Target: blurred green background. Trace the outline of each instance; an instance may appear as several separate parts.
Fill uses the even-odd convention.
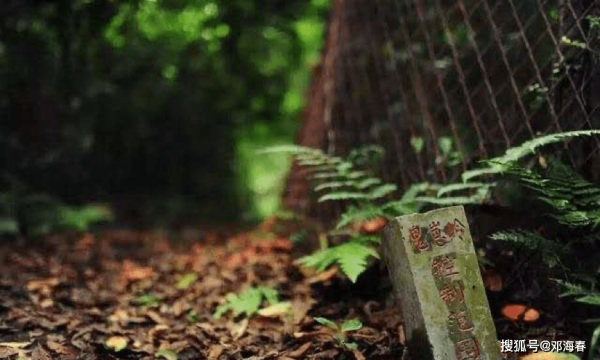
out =
[[[111,202],[122,219],[168,225],[188,221],[236,220],[255,221],[276,210],[290,160],[284,155],[260,156],[255,151],[271,145],[291,142],[298,127],[312,68],[317,65],[323,39],[329,0],[136,0],[86,0],[64,1],[8,0],[0,3],[0,154],[0,193],[22,196],[31,193],[43,193],[74,205],[96,202]]]

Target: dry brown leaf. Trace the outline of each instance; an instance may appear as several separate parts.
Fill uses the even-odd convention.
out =
[[[154,274],[154,270],[150,267],[141,267],[129,260],[126,260],[123,262],[121,274],[122,278],[128,281],[134,281],[146,279],[152,277]]]
[[[32,344],[32,342],[2,342],[1,344],[0,342],[0,347],[6,347],[16,349],[21,349],[26,347]]]
[[[266,317],[277,317],[284,316],[289,313],[292,308],[291,302],[280,302],[262,309],[258,310],[258,315]]]
[[[231,331],[231,335],[235,341],[236,340],[237,340],[243,336],[246,331],[248,327],[249,322],[248,318],[244,318],[239,324],[236,324],[232,326]]]
[[[287,353],[286,356],[292,358],[303,358],[304,354],[312,347],[312,343],[308,342],[307,342],[302,345],[296,349],[292,351]]]
[[[42,346],[39,345],[33,350],[32,355],[32,360],[52,360],[52,358],[50,355]]]
[[[96,240],[93,234],[89,233],[85,233],[83,237],[76,243],[75,248],[76,250],[81,251],[86,251],[93,247],[94,244],[95,246]]]
[[[60,284],[60,280],[59,279],[55,277],[51,277],[51,278],[36,280],[32,280],[27,283],[26,288],[26,289],[30,291],[34,291],[41,290],[42,293],[49,293],[49,290],[54,287]]]
[[[356,360],[366,360],[365,356],[358,350],[353,350],[352,352]]]
[[[217,360],[222,354],[224,350],[222,346],[218,345],[211,345],[209,352],[208,357],[209,360]]]
[[[500,274],[495,271],[494,269],[490,269],[482,271],[482,276],[485,288],[491,291],[501,291],[503,287],[503,280]]]
[[[325,282],[330,280],[335,277],[338,273],[338,268],[334,266],[329,269],[307,279],[307,283],[311,284],[316,283]]]
[[[6,359],[10,358],[15,355],[19,353],[19,350],[14,348],[0,346],[0,359]]]
[[[307,314],[317,302],[314,298],[309,298],[305,300],[301,299],[295,299],[293,302],[293,308],[294,324],[300,324]]]

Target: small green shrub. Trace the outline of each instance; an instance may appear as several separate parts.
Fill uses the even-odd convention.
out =
[[[347,336],[345,335],[349,332],[356,331],[362,328],[362,324],[359,320],[355,319],[346,321],[339,326],[334,322],[326,318],[322,317],[315,317],[314,320],[319,323],[331,329],[335,332],[333,338],[337,345],[346,350],[358,350],[358,344],[347,341]]]

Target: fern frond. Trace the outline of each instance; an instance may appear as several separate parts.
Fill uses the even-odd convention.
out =
[[[354,171],[347,174],[347,177],[350,179],[358,179],[366,176],[369,174],[365,171]]]
[[[338,178],[340,175],[336,172],[326,172],[322,173],[318,173],[311,176],[312,179],[329,179]]]
[[[364,179],[358,182],[356,185],[359,189],[365,189],[371,186],[380,184],[382,182],[380,179],[376,178],[366,178],[368,179]]]
[[[352,282],[356,282],[359,275],[366,269],[367,263],[367,259],[372,256],[378,258],[377,251],[371,247],[360,242],[351,241],[347,243],[326,249],[304,257],[299,260],[302,265],[322,271],[331,265],[335,263],[339,264],[341,269],[348,277]]]
[[[369,191],[368,196],[371,199],[376,199],[384,197],[396,191],[397,190],[397,186],[393,184],[384,184],[379,186],[378,186]]]
[[[495,183],[487,183],[477,182],[475,183],[456,183],[447,185],[440,188],[437,192],[437,196],[439,197],[448,193],[459,191],[467,190],[484,188],[488,189],[496,185]]]
[[[380,217],[385,216],[384,210],[380,207],[376,206],[372,204],[368,204],[361,207],[351,206],[341,215],[339,220],[336,226],[336,229],[340,229],[354,222],[362,222],[374,219]]]
[[[542,259],[549,267],[553,267],[560,263],[561,263],[561,257],[569,254],[570,252],[568,245],[561,244],[557,241],[548,239],[531,231],[517,230],[511,230],[494,233],[489,237],[493,240],[510,242],[516,245],[525,247],[531,250],[539,251],[541,253]]]
[[[369,198],[367,194],[357,192],[341,191],[339,192],[335,192],[324,195],[319,198],[318,202],[330,201],[351,200],[358,200],[365,199]]]
[[[553,159],[550,163],[547,175],[543,176],[536,172],[522,167],[512,163],[508,168],[507,173],[514,177],[524,186],[534,192],[535,197],[552,208],[554,212],[549,215],[557,219],[559,223],[574,228],[590,226],[597,226],[600,222],[600,207],[598,203],[600,196],[600,187],[596,184],[589,182],[567,166]]]
[[[557,279],[553,280],[566,289],[566,292],[561,293],[560,297],[572,296],[576,297],[575,301],[591,305],[600,306],[600,292],[592,290],[589,290],[578,284],[569,283],[569,282]]]
[[[372,243],[378,244],[381,243],[381,239],[379,236],[371,235],[365,235],[361,234],[352,238],[352,242],[362,243],[363,244],[368,245]]]
[[[493,175],[501,173],[506,170],[506,166],[519,160],[529,155],[535,154],[536,150],[541,147],[562,141],[568,138],[573,138],[587,136],[600,135],[600,130],[583,130],[579,131],[574,131],[552,134],[533,139],[525,142],[519,146],[507,149],[504,155],[484,161],[483,162],[487,167],[465,171],[461,176],[464,183],[471,179],[485,175]]]
[[[551,134],[530,140],[525,142],[519,146],[507,149],[504,155],[499,157],[493,158],[486,162],[498,163],[503,164],[508,164],[519,160],[526,156],[534,154],[539,147],[545,146],[563,141],[564,139],[596,135],[600,135],[600,130],[582,130],[578,131],[573,131]]]
[[[464,183],[474,178],[480,177],[486,175],[495,175],[501,173],[505,171],[505,167],[500,165],[495,164],[495,165],[486,168],[482,168],[474,169],[466,171],[461,174],[461,178]]]
[[[423,203],[421,203],[415,200],[398,200],[396,201],[392,201],[385,204],[381,207],[385,214],[389,216],[397,216],[406,215],[410,214],[417,213],[422,206]]]
[[[331,181],[329,182],[325,182],[316,186],[315,185],[314,191],[319,191],[327,189],[334,189],[344,187],[351,187],[357,184],[356,183],[355,181]]]
[[[473,196],[469,197],[464,196],[460,197],[447,197],[443,198],[433,197],[417,197],[415,200],[419,202],[448,206],[457,205],[482,204],[486,198],[478,195]]]

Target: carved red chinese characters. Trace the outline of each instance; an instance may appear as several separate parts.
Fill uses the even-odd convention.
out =
[[[451,239],[451,238],[447,236],[441,231],[440,226],[440,222],[438,221],[433,221],[429,226],[429,231],[432,239],[435,244],[441,247],[442,247],[449,243]]]
[[[460,284],[444,285],[439,292],[440,299],[447,305],[454,303],[464,303],[464,293],[462,283]]]
[[[469,317],[465,311],[458,311],[456,312],[451,312],[448,318],[450,323],[455,323],[457,326],[459,331],[463,333],[471,331],[474,329],[474,325]]]
[[[448,255],[441,255],[433,259],[432,264],[432,272],[435,277],[440,278],[448,278],[452,279],[459,272],[453,262],[453,259]]]
[[[455,351],[457,360],[480,360],[480,355],[479,344],[475,338],[469,338],[458,341],[455,345]]]
[[[409,230],[410,240],[412,245],[415,250],[419,252],[422,251],[426,251],[430,250],[430,246],[424,238],[422,231],[420,227],[416,225],[415,225],[409,228]]]

